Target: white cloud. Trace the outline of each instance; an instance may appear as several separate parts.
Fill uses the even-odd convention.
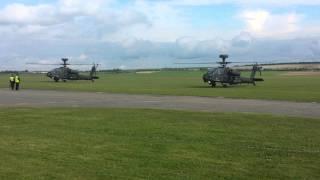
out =
[[[291,37],[297,35],[298,32],[299,34],[300,28],[300,24],[299,24],[302,17],[302,15],[294,13],[277,14],[273,14],[265,10],[247,10],[242,12],[241,12],[240,16],[246,24],[246,30],[256,36],[261,37],[285,38]]]
[[[232,46],[237,47],[241,47],[241,48],[250,46],[255,40],[251,34],[247,32],[241,32],[241,33],[233,38],[231,42],[232,44]]]
[[[270,19],[270,13],[264,10],[257,10],[253,11],[246,11],[242,12],[241,17],[244,18],[247,24],[247,27],[248,31],[253,31],[251,32],[257,33],[261,32],[265,29],[265,25],[267,20]]]
[[[173,4],[178,5],[186,5],[193,6],[206,5],[225,4],[234,4],[250,6],[261,6],[265,5],[270,6],[270,5],[275,6],[283,6],[302,5],[320,5],[320,0],[267,0],[269,1],[263,0],[172,0],[168,2],[167,0],[160,0],[160,2],[164,2]]]
[[[89,57],[85,54],[84,53],[80,54],[80,55],[78,59],[81,60],[87,60],[88,58]]]
[[[106,4],[110,3],[110,1],[102,0],[89,0],[91,1],[83,0],[59,0],[58,7],[59,7],[59,11],[64,14],[71,14],[71,15],[75,14],[79,14],[94,15],[100,11],[105,5]]]
[[[79,38],[83,39],[100,40],[104,37],[112,37],[114,33],[116,33],[122,29],[129,29],[133,26],[142,25],[146,25],[149,23],[147,20],[145,15],[130,8],[111,8],[114,1],[112,0],[94,0],[90,1],[80,0],[60,0],[59,2],[50,4],[28,5],[14,3],[6,5],[3,9],[0,9],[0,33],[5,36],[28,36],[28,38],[60,39],[62,38],[72,40]]]
[[[55,7],[51,5],[43,5],[29,6],[22,4],[10,4],[0,11],[0,24],[7,24],[28,25],[33,25],[35,24],[40,25],[44,24],[45,25],[56,23],[58,22],[57,13]]]
[[[137,1],[132,4],[126,9],[131,9],[131,11],[137,12],[144,15],[148,23],[133,26],[129,27],[120,28],[118,32],[115,33],[112,38],[115,39],[117,36],[121,41],[121,38],[127,38],[130,36],[138,39],[142,39],[158,41],[173,41],[179,36],[183,36],[183,35],[189,27],[187,28],[187,24],[182,16],[180,15],[178,10],[171,6],[165,3],[155,3],[144,1]]]

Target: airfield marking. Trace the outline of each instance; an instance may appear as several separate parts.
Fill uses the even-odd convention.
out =
[[[135,95],[121,94],[99,93],[81,92],[38,90],[23,90],[16,92],[6,89],[0,89],[0,107],[103,107],[126,108],[144,108],[163,109],[186,110],[212,112],[235,112],[258,113],[272,114],[294,116],[320,118],[320,103],[308,102],[297,102],[281,101],[265,100],[243,99],[235,99],[206,97],[186,96],[171,96],[149,95]]]

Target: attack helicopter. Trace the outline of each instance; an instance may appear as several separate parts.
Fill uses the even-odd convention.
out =
[[[223,87],[227,87],[227,85],[244,84],[244,83],[256,85],[256,81],[264,81],[264,79],[255,77],[257,71],[259,71],[261,77],[261,69],[263,68],[256,63],[252,66],[251,74],[250,77],[245,77],[241,76],[239,71],[231,68],[226,65],[232,63],[225,60],[229,57],[227,54],[222,54],[218,56],[223,60],[220,62],[216,62],[221,65],[220,66],[215,68],[211,68],[204,74],[203,74],[202,78],[204,82],[209,84],[212,87],[216,87],[217,83],[220,83]],[[212,64],[210,63],[198,63],[201,64]],[[191,64],[189,63],[178,63],[181,64]],[[194,64],[199,64],[197,63],[191,63]]]
[[[219,57],[223,60],[221,62],[217,62],[222,66],[215,68],[209,69],[207,73],[204,74],[202,78],[204,82],[205,82],[212,86],[212,87],[216,87],[216,83],[221,83],[223,87],[227,87],[227,84],[231,85],[238,84],[242,84],[244,83],[256,85],[255,81],[264,81],[264,79],[260,78],[255,78],[256,72],[259,71],[261,77],[261,71],[262,67],[257,64],[258,63],[254,64],[252,68],[250,77],[244,77],[240,76],[240,72],[230,68],[226,65],[232,62],[227,62],[226,60],[229,56],[225,54],[221,54]]]
[[[71,64],[67,63],[68,59],[69,58],[62,58],[62,63],[58,64],[53,64],[33,63],[28,63],[26,64],[41,65],[62,65],[61,67],[50,70],[52,71],[47,72],[46,76],[52,79],[56,82],[60,82],[58,81],[61,80],[64,82],[65,82],[68,80],[91,80],[93,83],[94,81],[94,80],[99,78],[96,74],[96,70],[99,64],[93,64],[90,72],[89,75],[83,75],[79,73],[79,71],[71,69],[68,67],[66,66],[71,65],[92,65],[90,64]]]

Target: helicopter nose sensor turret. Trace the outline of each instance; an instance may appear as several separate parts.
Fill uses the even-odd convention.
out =
[[[47,77],[52,78],[52,74],[53,73],[49,72],[47,73]]]

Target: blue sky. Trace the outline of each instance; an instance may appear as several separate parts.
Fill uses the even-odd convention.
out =
[[[69,57],[72,62],[81,63],[99,62],[103,68],[139,68],[176,66],[175,62],[184,60],[197,61],[204,59],[216,60],[219,53],[228,53],[234,61],[276,61],[319,60],[320,56],[320,0],[294,0],[271,0],[267,1],[257,0],[164,0],[74,0],[18,0],[14,1],[2,0],[0,4],[0,59],[1,63],[0,70],[9,69],[49,69],[53,67],[26,66],[25,62],[58,62],[61,57]]]

